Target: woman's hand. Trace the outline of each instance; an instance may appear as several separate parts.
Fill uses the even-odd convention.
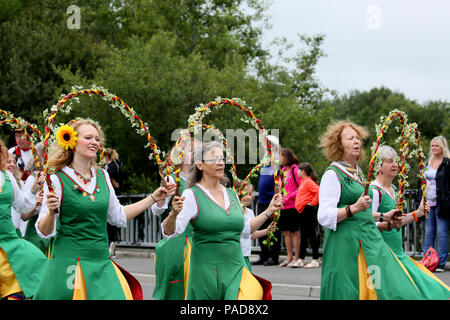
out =
[[[170,183],[166,183],[166,187],[161,186],[152,193],[153,199],[157,202],[164,200],[169,197],[173,196],[175,194],[176,190],[176,184]]]
[[[282,209],[283,207],[283,201],[282,196],[280,193],[276,193],[273,197],[267,209],[267,210],[271,216],[274,212],[275,212]]]
[[[356,203],[353,204],[351,209],[352,213],[354,213],[366,210],[367,209],[371,206],[371,203],[372,201],[368,195],[366,195],[362,194],[360,198],[358,199]]]
[[[36,205],[35,203],[35,208],[37,208],[41,206],[42,205],[43,197],[43,190],[40,190],[37,196]]]
[[[52,214],[56,214],[58,212],[59,208],[59,199],[57,195],[53,193],[48,193],[47,196],[47,208],[48,208],[50,213]]]
[[[38,172],[34,183],[33,182],[32,188],[31,190],[33,194],[35,194],[40,190],[41,190],[43,185],[45,181],[45,176],[44,172]]]
[[[394,216],[400,216],[401,211],[398,209],[394,209],[392,210],[387,212],[383,214],[383,219],[387,221],[392,220]]]
[[[185,197],[181,197],[175,196],[174,197],[172,201],[172,211],[175,216],[177,216],[181,211],[183,207],[183,202],[185,199]]]

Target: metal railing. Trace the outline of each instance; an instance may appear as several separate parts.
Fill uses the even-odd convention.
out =
[[[161,227],[161,223],[165,217],[155,216],[149,208],[144,213],[129,221],[127,228],[120,228],[120,239],[116,244],[120,246],[148,248],[154,248],[158,242],[162,238]],[[407,255],[414,256],[423,256],[424,241],[425,235],[425,223],[423,219],[416,222],[414,221],[402,228],[403,238],[403,248]],[[416,209],[414,200],[417,195],[417,190],[405,190],[406,213]],[[145,198],[149,194],[134,194],[132,195],[120,195],[118,197],[122,205],[133,203]],[[252,252],[259,252],[260,248],[256,240],[252,240]],[[257,192],[255,192],[255,200],[251,207],[257,213]],[[323,228],[320,226],[321,244],[323,243]],[[283,240],[281,240],[281,252],[285,251]],[[312,252],[309,247],[307,250],[308,254]],[[322,244],[318,252],[322,253]]]

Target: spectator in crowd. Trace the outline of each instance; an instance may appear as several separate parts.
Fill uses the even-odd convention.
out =
[[[268,207],[275,193],[275,187],[273,166],[269,164],[269,165],[261,167],[260,171],[260,175],[258,183],[258,192],[257,215],[263,214]],[[274,233],[274,235],[278,240],[271,246],[265,245],[263,242],[268,238],[264,236],[258,239],[258,242],[261,250],[259,260],[251,264],[256,265],[263,265],[267,266],[278,265],[281,246],[281,232],[278,228]],[[278,138],[270,134],[267,138],[271,144],[271,150],[274,160],[278,161],[279,157],[279,142]],[[266,229],[270,225],[270,221],[266,221],[259,229],[262,230]]]
[[[300,258],[303,262],[306,256],[306,251],[308,239],[312,249],[312,261],[303,267],[308,268],[316,268],[320,266],[319,257],[320,235],[317,220],[317,208],[319,196],[319,180],[311,164],[307,162],[300,163],[298,172],[302,182],[298,190],[295,201],[296,210],[300,213],[300,233],[301,237]]]
[[[16,146],[9,149],[8,152],[16,155],[16,160],[17,166],[22,174],[21,179],[25,182],[31,172],[26,170],[25,171],[25,167],[28,162],[33,159],[33,154],[31,148],[31,144],[26,138],[23,129],[16,129],[15,136]]]
[[[269,214],[265,214],[259,215],[255,217],[254,212],[250,207],[254,200],[254,189],[253,185],[249,183],[244,187],[243,194],[241,198],[241,203],[243,208],[244,214],[244,218],[245,222],[243,231],[242,231],[240,240],[241,242],[241,246],[244,257],[248,270],[251,271],[250,254],[251,256],[251,240],[261,238],[259,237],[268,236],[270,231],[275,231],[276,227],[275,223],[273,222],[265,229],[261,230],[257,230],[261,225],[267,221],[270,221],[271,217]],[[239,181],[236,185],[237,191],[241,186],[243,181]]]
[[[119,158],[119,156],[116,150],[110,148],[106,148],[104,152],[104,157],[106,162],[105,169],[108,173],[110,178],[111,184],[115,191],[116,195],[120,195],[120,186],[122,182],[122,174],[121,172],[122,164]],[[119,239],[119,235],[120,229],[117,227],[107,223],[108,239],[109,245],[109,249],[111,257],[115,258],[115,252],[116,244]]]
[[[303,260],[300,257],[300,216],[295,207],[295,200],[298,188],[301,184],[301,179],[298,175],[298,166],[299,160],[290,148],[282,148],[280,154],[280,163],[283,167],[286,176],[285,181],[285,186],[286,194],[283,199],[283,210],[281,210],[278,222],[278,227],[283,233],[284,241],[287,253],[287,259],[280,264],[279,267],[285,267],[296,268],[304,266]]]
[[[8,170],[12,174],[16,181],[19,188],[22,189],[23,183],[21,179],[22,174],[16,164],[16,162],[17,156],[14,154],[8,153],[8,157],[6,166],[6,170]],[[23,238],[23,234],[21,230],[21,226],[23,225],[23,222],[21,223],[20,213],[18,212],[12,207],[11,210],[11,215],[13,224],[16,230],[16,232],[19,238]]]
[[[392,300],[403,299],[409,300],[424,299],[421,294],[399,260],[384,241],[374,221],[371,205],[372,190],[370,188],[367,196],[364,192],[365,177],[356,161],[364,159],[364,151],[362,147],[362,140],[368,136],[368,130],[349,121],[331,122],[326,131],[320,139],[323,152],[332,163],[326,170],[321,180],[319,192],[318,222],[325,228],[325,240],[323,250],[320,299],[327,300]],[[370,267],[376,266],[376,273],[372,276]]]
[[[379,229],[383,238],[406,269],[417,287],[425,299],[434,300],[447,300],[450,296],[450,292],[448,286],[435,276],[423,265],[406,255],[402,247],[402,233],[401,228],[393,228],[394,214],[398,214],[400,210],[396,209],[396,188],[392,183],[398,172],[398,165],[396,161],[397,155],[396,151],[390,146],[384,145],[379,148],[378,155],[382,162],[380,168],[377,173],[376,179],[371,184],[373,195],[372,210]],[[417,222],[418,218],[422,217],[431,207],[422,200],[418,210],[402,215],[400,226],[404,226],[414,220]]]
[[[436,136],[431,141],[431,148],[428,160],[426,166],[425,175],[426,183],[428,188],[427,197],[430,207],[430,212],[425,223],[425,244],[424,251],[426,252],[429,247],[435,247],[436,237],[437,241],[436,251],[438,252],[439,262],[436,272],[443,272],[448,258],[449,240],[450,210],[450,154],[446,138],[442,136]]]

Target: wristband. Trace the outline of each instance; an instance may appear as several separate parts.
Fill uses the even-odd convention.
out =
[[[384,213],[380,213],[380,215],[379,222],[383,222],[384,221],[383,217]]]
[[[159,202],[153,197],[153,194],[150,195],[151,197],[154,201],[155,203]]]
[[[264,211],[264,215],[269,219],[271,218],[271,215],[268,214],[267,211]]]
[[[353,217],[353,215],[350,208],[350,205],[347,205],[345,208],[346,213],[347,217]]]
[[[418,222],[417,212],[415,211],[413,211],[412,214],[413,217],[416,222]]]

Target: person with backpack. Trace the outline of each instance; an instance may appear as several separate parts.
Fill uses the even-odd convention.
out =
[[[283,209],[281,210],[278,222],[278,227],[283,233],[287,254],[287,259],[278,265],[281,267],[286,267],[295,268],[304,266],[303,260],[300,257],[300,244],[301,240],[300,235],[300,216],[295,207],[295,200],[297,193],[297,191],[301,183],[301,179],[298,175],[298,168],[299,160],[290,148],[282,148],[280,152],[280,163],[283,167],[282,170],[286,172],[285,188],[287,193],[283,200]]]

